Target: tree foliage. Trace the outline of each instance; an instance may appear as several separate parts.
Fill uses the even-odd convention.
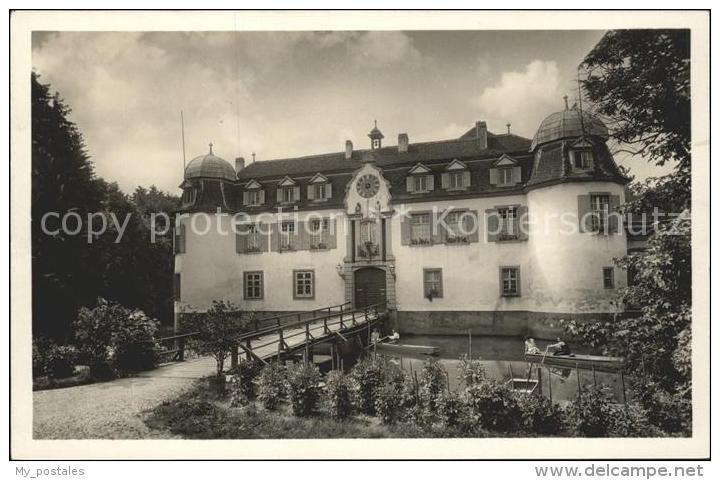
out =
[[[191,312],[183,314],[180,325],[182,331],[197,334],[191,338],[192,346],[199,354],[212,356],[216,361],[216,372],[218,376],[223,373],[225,361],[237,343],[237,338],[246,327],[240,308],[229,301],[216,300],[206,312]]]
[[[612,137],[628,150],[660,166],[670,161],[675,162],[675,175],[664,180],[664,185],[672,188],[676,196],[674,200],[682,205],[682,209],[689,207],[690,197],[690,35],[689,30],[637,30],[614,30],[607,33],[585,58],[580,67],[585,71],[585,78],[581,83],[583,89],[595,110],[609,121]]]
[[[160,191],[153,186],[148,189],[140,187],[130,196],[122,192],[116,183],[108,183],[96,175],[79,128],[69,119],[71,109],[49,85],[41,83],[37,74],[31,74],[32,144],[31,194],[32,206],[32,260],[33,334],[65,341],[73,335],[71,327],[80,307],[91,307],[98,296],[117,301],[130,308],[138,308],[170,325],[172,319],[172,288],[173,260],[171,228],[152,243],[150,239],[150,213],[172,213],[178,202],[178,197]],[[62,228],[55,236],[44,233],[41,227],[42,217],[49,212],[55,212],[61,217],[70,212],[76,213],[83,219],[76,235],[63,234]],[[91,243],[87,241],[87,214],[97,212],[105,214],[109,230]],[[111,212],[121,223],[127,214],[131,214],[125,233],[116,244],[116,229],[110,219]],[[48,217],[48,230],[56,230],[61,222],[56,218]],[[75,219],[68,221],[69,228],[75,229]]]

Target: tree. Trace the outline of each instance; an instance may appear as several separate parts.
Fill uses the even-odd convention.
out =
[[[82,136],[75,124],[68,120],[70,109],[57,94],[51,94],[49,86],[39,82],[39,76],[33,72],[31,76],[32,150],[31,193],[32,279],[33,331],[35,335],[45,335],[64,340],[68,337],[72,320],[77,313],[79,306],[90,304],[95,298],[94,289],[90,286],[102,284],[93,250],[86,241],[86,226],[83,221],[78,235],[67,235],[61,232],[56,235],[45,234],[40,223],[47,212],[55,212],[61,216],[73,211],[85,219],[88,212],[96,211],[101,207],[104,195],[103,184],[96,178],[93,166],[86,151]],[[58,219],[48,221],[48,228],[53,230],[58,227]]]
[[[231,302],[216,300],[207,312],[192,312],[184,314],[181,319],[180,329],[186,333],[196,333],[191,342],[192,346],[199,354],[212,356],[216,361],[216,375],[221,376],[224,369],[224,363],[237,343],[237,338],[244,330],[246,326],[239,308]]]
[[[674,203],[680,203],[681,207],[677,212],[690,206],[690,34],[689,30],[614,30],[607,33],[584,59],[580,66],[586,78],[580,83],[596,112],[608,119],[611,127],[611,135],[625,150],[660,165],[670,161],[675,162],[675,174],[662,181],[664,191],[670,189],[674,194]]]
[[[33,336],[48,336],[66,342],[72,335],[72,324],[80,308],[93,305],[97,296],[116,301],[130,308],[138,308],[170,325],[173,317],[173,285],[172,217],[179,202],[179,197],[160,191],[154,185],[148,189],[138,187],[132,195],[125,194],[116,183],[109,183],[96,176],[81,133],[77,126],[68,119],[71,111],[57,93],[51,94],[49,85],[40,83],[38,74],[31,74],[32,90],[32,226]],[[77,214],[82,220],[78,234],[70,235],[61,230],[53,235],[43,232],[42,219],[48,213],[56,213],[61,217],[69,212]],[[86,221],[88,213],[103,213],[109,229],[90,244],[87,240],[88,225]],[[160,218],[155,227],[167,232],[151,241],[151,214],[165,213],[171,221],[168,229]],[[129,214],[128,225],[120,241],[116,243],[117,232],[110,217],[111,213],[122,223]],[[57,217],[48,217],[47,227],[51,230],[58,229],[60,221]],[[75,229],[74,219],[68,226]]]

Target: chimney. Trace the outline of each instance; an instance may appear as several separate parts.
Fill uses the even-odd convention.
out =
[[[398,152],[401,153],[406,153],[408,150],[409,142],[409,138],[407,133],[402,133],[398,135]]]
[[[245,168],[245,159],[242,157],[236,157],[235,162],[235,167],[236,173],[238,173]]]
[[[476,138],[482,149],[487,149],[487,126],[485,121],[476,121]]]
[[[346,140],[345,145],[345,159],[349,161],[352,157],[353,149],[353,145],[351,141],[350,140]]]

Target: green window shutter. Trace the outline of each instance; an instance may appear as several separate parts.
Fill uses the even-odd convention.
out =
[[[315,198],[315,185],[313,184],[311,184],[307,186],[307,196],[308,200],[314,200]]]
[[[265,192],[264,190],[260,190],[259,193],[260,199],[259,197],[260,203],[260,204],[264,204],[265,202]]]
[[[467,170],[463,172],[463,188],[467,188],[471,187],[471,174],[469,170]]]
[[[327,183],[325,186],[325,198],[328,199],[332,198],[332,185],[331,183]]]
[[[401,245],[411,245],[411,219],[409,215],[401,217]]]
[[[591,210],[591,195],[580,195],[577,197],[578,203],[578,213],[579,229],[580,233],[585,233],[590,231],[590,219],[588,214]]]
[[[411,176],[407,176],[406,179],[406,189],[408,193],[414,193],[414,188],[413,177]]]
[[[521,171],[521,167],[519,166],[515,166],[513,167],[512,168],[512,179],[514,184],[520,184],[522,181],[521,176],[522,178]]]
[[[468,234],[468,243],[474,243],[479,242],[480,225],[478,211],[476,210],[471,210],[464,215],[464,227]]]
[[[441,174],[441,187],[444,189],[448,189],[450,185],[450,174],[446,172],[445,172]]]
[[[487,242],[496,242],[499,234],[499,215],[497,209],[488,209],[485,211],[487,219]]]
[[[435,186],[434,185],[434,179],[435,179],[434,175],[430,174],[428,175],[427,176],[427,187],[428,191],[434,191]]]
[[[248,205],[249,203],[249,193],[250,192],[246,191],[244,192],[243,193],[243,205]]]
[[[328,225],[327,239],[328,245],[327,244],[328,249],[333,249],[337,248],[337,224],[335,219],[327,219]]]
[[[620,204],[620,197],[617,195],[609,195],[609,220],[608,225],[610,234],[615,234],[619,233],[619,227],[620,225],[618,212],[618,208]]]
[[[283,187],[282,187],[278,185],[276,192],[277,193],[276,198],[278,203],[281,203],[283,200]]]
[[[300,196],[301,198],[300,191],[300,187],[298,186],[294,187],[293,188],[293,201],[298,202],[296,201],[300,201]]]
[[[497,168],[491,168],[489,171],[489,181],[490,185],[494,186],[498,185],[499,181],[499,172]]]
[[[518,231],[518,240],[527,240],[529,235],[528,228],[528,206],[519,206],[517,209],[517,219],[519,228]]]

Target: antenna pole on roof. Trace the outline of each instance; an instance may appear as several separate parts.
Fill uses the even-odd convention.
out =
[[[186,157],[185,144],[184,123],[184,119],[183,110],[180,111],[181,117],[181,128],[182,144],[183,166],[183,170],[185,170],[186,166]]]
[[[586,136],[586,132],[584,122],[584,118],[582,106],[582,89],[580,81],[580,70],[578,67],[577,72],[578,96],[578,104],[580,115],[580,121],[582,133],[584,138]]]

